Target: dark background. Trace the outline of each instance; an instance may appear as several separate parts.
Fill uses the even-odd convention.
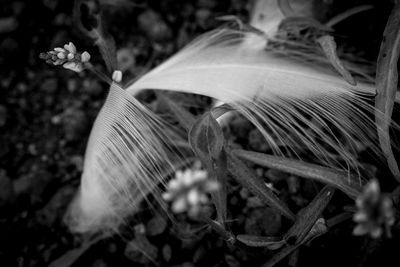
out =
[[[46,266],[72,249],[79,247],[85,238],[71,234],[63,222],[63,215],[78,186],[82,167],[84,150],[91,126],[107,93],[107,85],[92,74],[87,72],[77,74],[58,67],[47,65],[38,58],[38,54],[72,41],[80,51],[88,50],[96,67],[107,72],[98,50],[93,41],[80,31],[73,19],[73,1],[41,0],[0,1],[0,266]],[[129,80],[161,61],[199,34],[220,25],[214,18],[221,15],[234,14],[246,21],[251,7],[250,2],[238,0],[158,1],[104,0],[103,22],[106,30],[115,40],[120,62],[125,70],[125,78]],[[174,229],[161,219],[149,218],[143,223],[151,233],[148,221],[152,221],[156,229],[161,228],[161,233],[148,234],[141,239],[136,237],[115,235],[95,243],[72,266],[257,266],[266,260],[267,252],[238,250],[228,246],[215,234],[200,227],[187,236],[179,236]],[[301,249],[299,266],[374,266],[378,262],[383,266],[390,266],[383,261],[393,260],[391,266],[396,266],[396,255],[390,252],[400,244],[395,240],[387,241],[373,253],[369,252],[380,244],[351,236],[352,225],[349,223],[313,242],[312,246]],[[373,4],[375,9],[353,16],[335,26],[336,41],[347,50],[374,63],[376,59],[385,23],[392,6],[391,1],[359,1],[321,0],[323,8],[316,10],[322,23],[334,15],[361,4]],[[273,216],[264,211],[247,208],[238,191],[232,190],[230,200],[238,231],[270,231],[279,222],[272,220],[266,227],[264,218]],[[248,123],[236,119],[231,129],[239,136],[241,131],[248,132],[251,128]],[[306,201],[310,199],[305,188],[299,195]],[[150,255],[146,258],[135,249],[129,249],[136,246]],[[344,196],[339,194],[335,198],[338,203]]]

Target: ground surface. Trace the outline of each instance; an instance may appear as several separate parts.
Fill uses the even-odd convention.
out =
[[[82,169],[84,151],[91,126],[107,93],[107,85],[89,73],[78,74],[47,65],[38,58],[39,53],[71,41],[80,49],[89,51],[98,67],[104,69],[99,53],[90,40],[75,27],[72,19],[73,1],[37,0],[33,1],[0,1],[0,214],[0,266],[47,266],[73,249],[81,246],[84,238],[70,234],[63,222],[63,213],[76,191]],[[241,0],[153,1],[103,0],[107,6],[104,23],[109,32],[115,39],[122,67],[128,77],[134,77],[151,66],[156,64],[200,33],[220,25],[213,18],[221,15],[234,14],[246,19],[251,5]],[[87,249],[81,249],[82,256],[71,266],[257,266],[264,261],[268,251],[240,249],[228,246],[219,236],[199,223],[185,224],[186,218],[182,218],[182,226],[176,227],[161,217],[147,215],[143,221],[136,223],[135,232],[122,236],[115,235],[86,245]],[[376,244],[366,239],[351,237],[352,223],[347,223],[301,250],[299,266],[372,266],[376,259],[390,259],[390,253],[381,254],[392,246],[399,246],[394,240],[388,242],[375,254],[367,255]],[[332,4],[326,11],[322,20],[356,5],[368,3],[374,4],[374,10],[357,16],[345,23],[337,25],[337,34],[340,41],[369,60],[374,61],[379,50],[380,37],[390,8],[390,1],[353,1]],[[288,223],[269,209],[263,208],[244,190],[233,183],[229,193],[229,201],[232,232],[239,233],[275,235]],[[321,186],[271,170],[264,175],[281,191],[281,196],[295,209],[299,209],[309,202]],[[249,148],[262,150],[262,139],[249,123],[238,117],[234,119],[229,131],[232,141]],[[335,203],[349,202],[344,195],[338,194],[328,211],[335,212]],[[56,266],[62,266],[79,253],[73,250],[70,257],[64,257]],[[267,170],[257,169],[261,176]],[[198,103],[208,102],[196,97]]]

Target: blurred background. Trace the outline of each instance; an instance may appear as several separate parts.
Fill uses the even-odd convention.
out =
[[[92,56],[93,64],[104,73],[108,71],[93,40],[85,31],[85,18],[74,16],[74,1],[48,0],[1,1],[0,6],[0,266],[50,266],[83,266],[258,266],[263,258],[228,247],[217,235],[205,231],[201,227],[189,237],[177,237],[163,218],[153,217],[143,222],[147,234],[139,239],[120,235],[88,241],[82,237],[72,235],[63,222],[63,215],[77,188],[83,164],[83,155],[92,124],[107,94],[108,85],[89,72],[76,73],[45,64],[37,55],[72,41],[80,51],[88,51]],[[222,24],[215,18],[225,15],[235,15],[247,22],[253,1],[237,0],[114,0],[86,1],[90,7],[102,6],[101,14],[104,31],[114,38],[119,68],[124,72],[124,80],[129,81],[163,60],[198,35]],[[373,65],[376,60],[383,30],[393,3],[389,0],[370,1],[346,0],[316,0],[314,14],[320,22],[324,22],[333,16],[355,6],[370,4],[374,8],[353,16],[335,25],[334,34],[338,45],[357,58],[363,58]],[[369,266],[357,250],[368,244],[351,238],[351,229],[331,233],[306,250],[300,266],[333,266],[344,262],[344,266]],[[253,212],[245,218],[240,217],[247,205],[237,204],[242,197],[237,191],[232,193],[231,201],[238,219],[237,228],[252,231],[258,227],[263,231],[271,231],[281,221],[272,219],[267,226],[259,221],[269,215],[264,212]],[[237,133],[249,126],[245,122],[236,121]]]

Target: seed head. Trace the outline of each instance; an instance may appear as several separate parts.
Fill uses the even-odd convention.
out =
[[[195,166],[191,169],[187,169],[183,171],[177,171],[174,179],[171,180],[168,185],[167,190],[163,195],[164,199],[172,202],[172,211],[176,213],[181,213],[187,211],[190,216],[195,217],[201,212],[203,206],[210,202],[207,194],[220,188],[218,183],[209,179],[208,178],[207,172]]]
[[[112,75],[112,79],[113,81],[118,83],[121,82],[122,78],[122,72],[118,70],[114,71]]]
[[[378,238],[385,234],[389,237],[391,236],[391,228],[395,222],[393,204],[391,198],[387,195],[381,193],[378,181],[374,179],[365,186],[362,194],[356,199],[356,205],[358,210],[354,215],[353,219],[357,224],[353,231],[353,235],[363,235],[368,234],[374,238]]]
[[[69,44],[65,44],[63,48],[57,47],[52,50],[45,53],[41,53],[38,58],[44,59],[46,63],[54,65],[63,65],[64,68],[69,69],[76,72],[81,72],[84,68],[85,63],[89,62],[90,58],[90,54],[85,51],[82,53],[78,53],[75,45],[71,42],[67,43]]]

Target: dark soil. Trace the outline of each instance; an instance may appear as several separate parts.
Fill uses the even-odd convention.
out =
[[[125,233],[97,239],[91,243],[84,237],[71,234],[63,220],[65,210],[76,192],[82,170],[84,153],[91,126],[107,94],[108,85],[89,72],[78,74],[46,64],[38,58],[38,54],[72,41],[81,51],[89,51],[97,68],[107,71],[92,40],[83,34],[75,24],[73,17],[73,1],[43,0],[15,1],[0,1],[0,239],[0,266],[47,266],[56,261],[53,266],[259,266],[273,253],[267,250],[230,246],[217,234],[203,225],[183,217],[178,227],[159,215],[146,215]],[[243,0],[199,0],[195,1],[153,0],[99,0],[108,5],[103,14],[105,30],[114,38],[121,58],[120,63],[125,70],[126,79],[134,78],[143,71],[157,64],[201,33],[221,25],[215,18],[222,15],[234,14],[246,21],[251,5]],[[347,221],[300,250],[298,266],[398,266],[398,259],[392,250],[398,248],[398,239],[375,241],[367,238],[352,236],[353,222]],[[355,6],[368,3],[374,5],[374,9],[357,15],[337,25],[334,32],[339,45],[372,62],[376,60],[383,30],[392,5],[391,1],[338,1],[331,1],[321,14],[321,21]],[[229,197],[231,230],[236,234],[278,235],[289,223],[272,211],[261,206],[242,188],[232,182]],[[288,202],[294,210],[299,210],[309,202],[322,186],[275,171],[258,168],[257,172],[267,177],[280,192],[280,197]],[[262,149],[261,139],[249,123],[237,116],[228,130],[233,142],[255,149]],[[342,206],[353,204],[345,195],[337,193],[326,212],[328,216],[336,214]],[[383,185],[384,191],[394,185],[390,183]],[[202,98],[194,98],[201,103],[208,102]],[[278,266],[287,266],[287,259]]]

